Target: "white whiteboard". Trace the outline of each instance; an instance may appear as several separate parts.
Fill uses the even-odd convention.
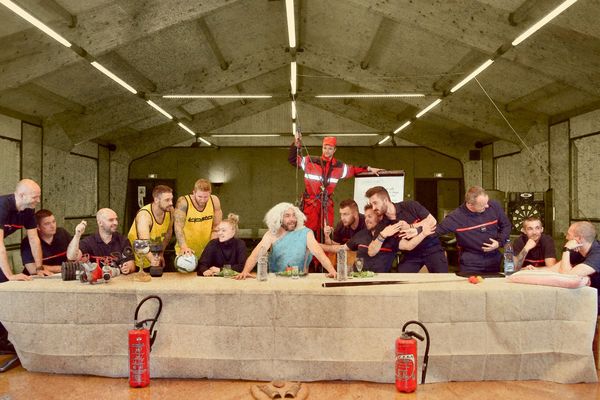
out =
[[[359,210],[362,214],[364,211],[364,206],[368,203],[368,199],[365,196],[366,191],[372,187],[377,186],[382,186],[386,188],[389,193],[391,200],[395,203],[403,201],[404,189],[404,171],[387,171],[377,176],[371,174],[363,176],[357,176],[354,181],[354,201],[358,204]]]

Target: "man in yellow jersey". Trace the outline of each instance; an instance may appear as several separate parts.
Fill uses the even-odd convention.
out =
[[[209,181],[205,179],[200,179],[196,181],[192,194],[180,197],[177,201],[176,207],[174,213],[174,226],[177,242],[175,248],[177,255],[186,255],[193,254],[198,261],[205,247],[211,239],[216,237],[215,227],[218,226],[222,219],[222,212],[219,199],[214,195],[211,194],[211,185]]]
[[[144,257],[140,257],[135,253],[136,265],[146,268],[155,264],[165,267],[164,256],[164,251],[169,243],[172,236],[173,226],[173,220],[172,216],[173,206],[173,196],[171,187],[163,185],[157,185],[152,192],[153,202],[142,207],[138,212],[128,234],[128,238],[132,245],[135,240],[149,240],[154,244],[161,243],[161,249],[158,260],[154,260],[154,255],[150,252]]]

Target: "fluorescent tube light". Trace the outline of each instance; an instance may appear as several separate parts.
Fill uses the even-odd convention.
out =
[[[389,135],[384,138],[384,139],[381,140],[376,144],[381,145],[385,143],[389,140],[391,139],[391,135]]]
[[[173,120],[173,116],[159,106],[151,100],[147,100],[147,103],[162,114],[169,119]]]
[[[410,93],[402,94],[403,93],[395,94],[379,94],[358,93],[354,94],[333,94],[315,95],[315,98],[398,98],[421,97],[425,97],[425,94],[408,94]]]
[[[440,99],[438,99],[436,100],[416,115],[416,118],[419,118],[429,111],[437,105],[443,100]]]
[[[179,99],[241,99],[251,99],[270,98],[274,97],[271,95],[263,95],[241,94],[220,95],[216,94],[204,94],[200,95],[190,94],[174,94],[170,95],[163,95],[162,98]]]
[[[199,136],[197,136],[197,140],[198,139],[204,143],[209,146],[212,146],[212,144],[208,141]]]
[[[271,137],[278,137],[282,135],[278,134],[214,134],[216,135],[211,135],[211,137],[220,138],[247,138],[252,137],[250,138]]]
[[[406,121],[406,122],[395,130],[394,131],[393,133],[396,134],[398,133],[407,127],[411,124],[411,121]]]
[[[27,21],[66,47],[70,48],[72,45],[71,43],[38,19],[13,2],[9,0],[0,0],[0,4],[2,4],[9,9],[15,13],[19,16]]]
[[[512,43],[513,46],[516,46],[522,42],[534,33],[561,13],[577,1],[578,0],[569,0],[565,1],[553,10],[532,26],[515,39]]]
[[[297,134],[297,126],[295,122],[292,122],[292,133],[295,137]]]
[[[292,61],[290,67],[290,74],[291,94],[295,96],[297,89],[297,65],[296,61]]]
[[[137,90],[135,89],[124,81],[109,70],[107,69],[96,61],[92,61],[91,63],[94,67],[114,81],[116,82],[129,91],[134,94],[137,94]]]
[[[188,127],[182,123],[180,122],[178,122],[178,124],[179,126],[190,134],[194,136],[196,136],[195,132],[193,131]]]
[[[295,24],[294,5],[293,0],[285,0],[286,8],[287,24],[288,30],[289,44],[290,48],[295,48],[296,46]]]
[[[489,59],[486,61],[470,74],[451,89],[451,93],[454,93],[471,80],[483,71],[493,63],[493,60]]]
[[[297,114],[296,105],[295,101],[292,101],[291,104],[291,116],[294,121],[297,117]]]

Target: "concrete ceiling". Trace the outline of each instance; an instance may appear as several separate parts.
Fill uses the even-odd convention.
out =
[[[22,6],[216,146],[279,146],[291,143],[289,65],[294,56],[288,49],[284,0],[206,0],[201,2],[182,0],[16,0]],[[505,45],[563,0],[421,0],[415,1],[347,0],[296,0],[299,122],[308,144],[319,144],[318,133],[365,133],[373,136],[339,138],[340,145],[372,146],[437,98]],[[524,141],[534,143],[546,136],[547,125],[600,106],[600,0],[580,0],[553,21],[517,47],[509,49],[478,77],[481,86],[472,81],[395,137],[395,145],[421,145],[463,159],[478,140],[484,144],[499,140],[521,144],[490,99],[494,101]],[[87,60],[64,47],[0,5],[0,111],[45,124],[45,141],[67,147],[87,141],[117,145],[118,151],[133,159],[168,146],[187,145],[196,140],[145,103],[94,69]],[[176,100],[160,98],[170,93],[273,94],[274,98],[263,100]],[[315,95],[353,92],[384,93],[411,92],[426,93],[425,98],[401,99],[318,99]],[[224,134],[279,134],[283,136],[264,138],[238,138],[218,137]]]

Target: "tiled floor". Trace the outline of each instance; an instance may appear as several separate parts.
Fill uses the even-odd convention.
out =
[[[149,387],[141,389],[133,389],[129,388],[127,379],[102,378],[98,377],[31,373],[19,367],[0,375],[0,400],[37,399],[85,399],[136,400],[167,399],[251,399],[250,388],[255,383],[245,381],[154,379]],[[560,384],[536,381],[480,382],[458,382],[427,384],[419,387],[415,393],[409,394],[397,393],[393,384],[379,384],[364,382],[335,382],[309,382],[309,399],[329,400],[358,399],[396,399],[444,400],[487,399],[502,400],[507,399],[530,400],[595,400],[600,399],[600,384]],[[7,357],[1,356],[0,363]]]

